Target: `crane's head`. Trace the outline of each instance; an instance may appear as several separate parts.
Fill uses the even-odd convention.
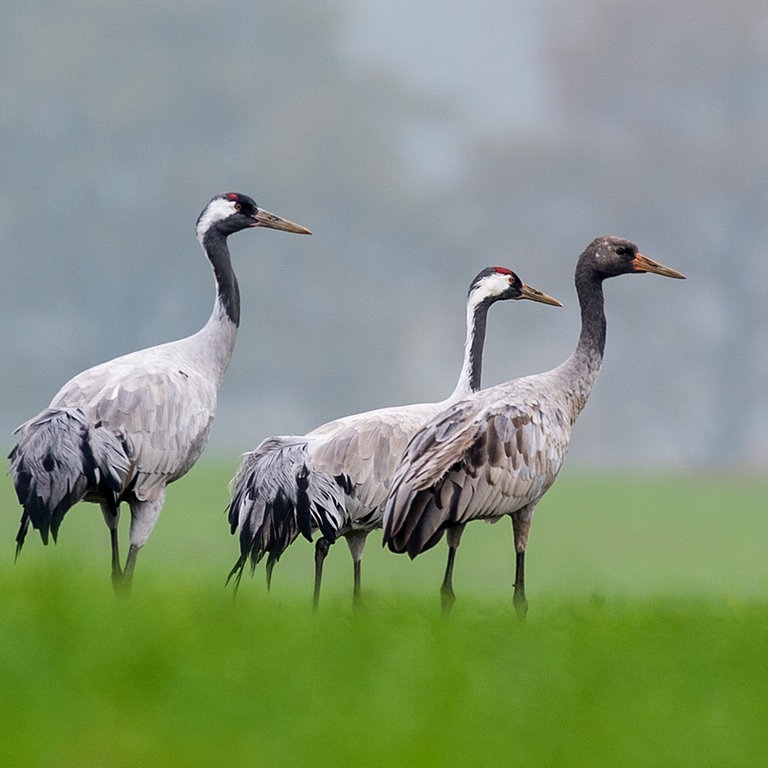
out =
[[[579,266],[593,271],[600,279],[628,273],[652,273],[676,279],[685,279],[684,275],[678,271],[651,260],[640,253],[638,247],[633,243],[625,239],[614,236],[604,236],[594,240],[582,254],[579,260]]]
[[[253,199],[245,195],[237,193],[226,193],[214,197],[206,206],[198,218],[196,228],[198,239],[202,242],[207,233],[216,228],[224,237],[246,228],[265,227],[300,234],[311,234],[310,230],[281,217],[259,208]]]
[[[559,307],[563,306],[559,301],[536,289],[523,283],[516,273],[504,267],[495,266],[485,268],[475,277],[470,285],[468,297],[472,304],[479,304],[483,302],[492,303],[499,300],[512,300],[526,299]]]

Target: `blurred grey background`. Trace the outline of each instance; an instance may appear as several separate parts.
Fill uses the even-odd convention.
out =
[[[263,207],[312,228],[312,239],[265,231],[240,233],[229,240],[244,302],[241,334],[221,395],[210,452],[233,457],[270,434],[306,431],[331,418],[385,405],[441,399],[452,390],[462,354],[465,289],[483,265],[509,265],[526,281],[564,301],[563,311],[526,302],[497,305],[491,312],[484,376],[487,385],[561,363],[576,343],[579,319],[572,278],[576,257],[595,236],[614,233],[635,240],[646,255],[687,273],[686,283],[649,276],[626,277],[606,283],[608,338],[604,370],[572,441],[570,463],[615,468],[761,468],[768,462],[768,307],[762,290],[768,279],[768,11],[765,0],[546,1],[534,4],[514,0],[278,2],[137,2],[5,0],[0,11],[0,241],[2,312],[1,435],[44,407],[66,378],[115,355],[193,333],[207,320],[214,296],[210,271],[193,233],[198,213],[213,194],[233,190],[252,195]]]

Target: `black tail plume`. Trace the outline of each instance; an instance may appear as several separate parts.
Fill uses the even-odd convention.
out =
[[[333,542],[341,526],[341,513],[343,509],[343,490],[337,479],[311,472],[307,467],[306,440],[292,437],[277,437],[266,440],[254,451],[246,456],[231,484],[231,498],[228,515],[232,533],[239,530],[241,556],[230,574],[230,579],[236,576],[238,581],[248,559],[253,570],[266,554],[268,586],[271,581],[273,568],[287,548],[301,535],[312,541],[313,531],[319,529]]]
[[[67,511],[88,494],[93,494],[116,506],[130,470],[130,462],[124,445],[114,433],[100,424],[91,424],[81,409],[50,408],[18,428],[22,436],[9,455],[11,474],[19,502],[24,509],[17,537],[16,557],[22,548],[30,523],[39,533],[44,544],[48,543],[49,534],[56,540],[61,523]]]

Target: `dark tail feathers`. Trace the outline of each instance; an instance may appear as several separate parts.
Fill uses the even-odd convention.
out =
[[[252,570],[267,553],[267,577],[270,582],[273,568],[287,548],[301,534],[311,542],[314,529],[319,529],[331,542],[335,541],[341,526],[340,512],[343,508],[343,489],[335,478],[328,480],[310,471],[306,464],[306,442],[300,439],[284,438],[272,438],[264,441],[254,452],[246,456],[231,485],[232,493],[228,513],[232,534],[239,528],[241,555],[228,576],[228,581],[235,577],[236,587],[248,560]]]
[[[130,462],[124,445],[116,435],[99,423],[91,425],[80,408],[66,409],[52,408],[46,410],[17,429],[22,435],[9,455],[10,471],[19,501],[24,509],[17,538],[17,557],[23,545],[30,522],[39,533],[44,544],[48,543],[49,531],[55,541],[62,521],[67,511],[89,493],[97,493],[116,508],[130,468]]]

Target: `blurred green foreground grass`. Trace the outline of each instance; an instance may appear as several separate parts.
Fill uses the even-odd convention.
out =
[[[343,542],[332,548],[319,612],[311,612],[312,547],[299,540],[276,566],[272,592],[265,591],[263,568],[244,580],[236,600],[223,581],[238,551],[225,522],[226,483],[235,467],[209,461],[171,488],[163,517],[138,562],[132,598],[117,602],[110,591],[108,535],[95,505],[80,505],[65,520],[58,545],[44,548],[32,534],[15,566],[12,548],[19,514],[7,479],[0,490],[0,762],[10,766],[426,765],[667,766],[764,765],[768,749],[768,608],[767,484],[753,477],[601,477],[564,474],[537,511],[528,552],[529,620],[517,623],[511,607],[511,533],[509,524],[468,526],[458,555],[455,583],[458,600],[449,621],[440,617],[438,590],[446,553],[443,545],[412,562],[381,550],[379,533],[371,535],[363,565],[364,611],[351,609],[351,564]]]

